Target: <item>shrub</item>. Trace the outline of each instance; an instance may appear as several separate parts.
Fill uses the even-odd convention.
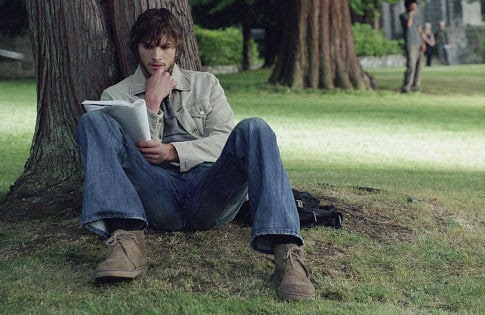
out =
[[[392,54],[400,54],[402,50],[403,44],[403,40],[391,40],[387,39],[382,31],[376,31],[368,24],[359,23],[355,23],[352,27],[356,52],[357,56],[382,56]]]
[[[202,64],[208,66],[242,64],[243,35],[240,29],[232,27],[222,29],[212,30],[202,28],[199,26],[195,26],[195,33],[198,43],[199,54]],[[252,50],[253,61],[259,57],[256,44],[253,41],[253,52]]]

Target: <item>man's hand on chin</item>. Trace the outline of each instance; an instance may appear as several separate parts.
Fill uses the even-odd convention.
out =
[[[158,69],[146,80],[145,85],[145,99],[147,108],[151,110],[156,113],[158,113],[160,109],[160,104],[163,99],[170,94],[171,91],[175,88],[176,84],[170,73],[162,69]]]

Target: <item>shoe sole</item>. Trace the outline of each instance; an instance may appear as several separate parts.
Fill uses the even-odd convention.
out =
[[[104,270],[96,272],[93,276],[95,281],[98,283],[129,281],[132,280],[141,275],[146,271],[146,267],[132,271],[120,270]]]
[[[282,290],[279,287],[281,283],[281,280],[277,279],[273,274],[272,278],[272,282],[276,285],[277,289],[276,290],[278,296],[282,299],[291,301],[292,300],[303,301],[308,300],[315,299],[316,295],[316,292],[312,295],[295,294],[293,293]]]
[[[315,299],[315,294],[311,295],[296,294],[284,291],[283,291],[278,288],[277,291],[277,295],[282,299],[287,300],[291,300],[302,301]]]

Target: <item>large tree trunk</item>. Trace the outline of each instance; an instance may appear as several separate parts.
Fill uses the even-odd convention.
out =
[[[353,37],[351,29],[350,12],[347,0],[289,0],[281,3],[286,6],[285,27],[283,31],[283,38],[280,52],[274,69],[270,79],[270,83],[277,83],[298,88],[312,88],[331,89],[338,88],[347,89],[370,88],[370,82],[363,71],[355,52]]]
[[[11,188],[9,193],[1,200],[0,217],[13,219],[31,217],[41,217],[79,212],[82,198],[82,181],[83,177],[80,157],[75,139],[75,131],[78,118],[82,114],[80,103],[86,99],[98,99],[102,90],[130,74],[137,64],[127,46],[129,30],[138,15],[148,8],[166,7],[179,17],[185,28],[185,52],[180,59],[180,65],[185,69],[200,70],[200,63],[187,0],[160,0],[156,1],[126,0],[109,1],[99,0],[80,0],[58,1],[32,0],[27,2],[27,8],[37,75],[37,121],[30,156],[25,165],[24,171]]]

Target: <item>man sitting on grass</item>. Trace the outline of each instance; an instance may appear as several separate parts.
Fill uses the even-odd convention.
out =
[[[147,226],[159,230],[208,230],[230,222],[236,215],[245,199],[249,195],[252,223],[251,245],[257,251],[275,254],[275,270],[273,278],[278,287],[277,292],[281,298],[295,300],[314,299],[315,291],[303,262],[303,240],[300,234],[299,218],[289,181],[281,160],[274,133],[262,119],[256,118],[245,119],[233,127],[233,113],[218,81],[212,74],[182,70],[175,63],[182,50],[183,29],[177,18],[165,9],[150,9],[141,14],[131,30],[130,47],[139,59],[139,65],[134,74],[103,92],[101,99],[134,101],[143,97],[147,106],[152,140],[133,143],[117,122],[105,113],[95,110],[80,117],[77,136],[84,163],[85,177],[81,225],[93,232],[106,237],[111,249],[106,260],[97,266],[93,276],[97,282],[104,282],[134,279],[147,269],[147,258],[143,231]]]

